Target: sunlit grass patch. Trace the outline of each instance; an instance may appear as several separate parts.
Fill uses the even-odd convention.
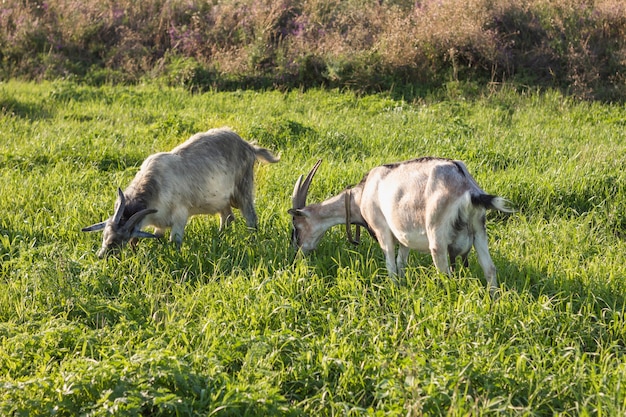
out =
[[[625,401],[624,242],[624,150],[620,105],[579,103],[555,93],[539,94],[502,89],[487,96],[406,102],[383,94],[361,96],[336,91],[248,92],[192,94],[184,90],[153,87],[83,87],[73,83],[31,84],[12,82],[0,86],[25,111],[2,114],[0,126],[0,208],[0,413],[11,415],[102,415],[108,413],[136,415],[250,415],[595,414],[623,414]],[[324,159],[309,193],[309,202],[320,201],[357,182],[375,165],[428,155],[461,159],[486,191],[509,198],[519,211],[511,215],[487,213],[489,244],[501,287],[498,298],[490,297],[476,257],[449,277],[436,272],[429,254],[410,254],[405,282],[398,286],[387,276],[383,254],[375,240],[363,232],[361,245],[350,245],[341,226],[328,230],[316,252],[304,257],[290,248],[290,196],[297,176],[307,172],[319,157]],[[107,218],[112,213],[117,187],[126,187],[147,154],[172,148],[197,131],[226,124],[282,156],[280,163],[255,167],[258,230],[249,230],[237,210],[235,222],[220,232],[218,217],[197,216],[188,223],[180,252],[167,238],[141,241],[134,252],[130,247],[103,261],[95,257],[102,235],[80,232],[81,227]]]

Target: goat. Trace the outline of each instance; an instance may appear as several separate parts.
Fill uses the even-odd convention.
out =
[[[129,242],[134,246],[139,238],[157,238],[163,236],[165,229],[171,228],[170,239],[180,248],[182,244],[184,228],[190,216],[198,214],[220,214],[220,231],[233,221],[234,216],[231,207],[240,209],[248,227],[256,229],[257,221],[253,198],[253,166],[257,159],[270,163],[278,162],[279,158],[274,156],[268,150],[247,142],[227,127],[196,134],[169,152],[162,152],[151,155],[145,159],[133,180],[124,191],[119,188],[113,216],[102,222],[83,228],[84,232],[104,230],[102,245],[98,253],[101,259],[111,250],[118,248]],[[141,230],[148,226],[154,226],[154,234]]]
[[[515,211],[508,207],[509,202],[503,198],[487,194],[478,185],[462,161],[430,157],[424,157],[403,162],[379,166],[369,171],[358,185],[348,188],[337,195],[317,204],[306,205],[308,189],[321,161],[317,162],[303,182],[302,174],[295,184],[292,196],[292,208],[287,211],[292,215],[292,245],[305,253],[315,249],[326,230],[335,225],[345,223],[348,239],[353,243],[358,243],[359,226],[364,226],[377,241],[384,252],[388,273],[392,278],[403,277],[410,248],[430,253],[437,269],[449,275],[456,265],[456,257],[461,256],[464,266],[468,265],[467,256],[473,245],[476,249],[478,260],[484,272],[488,287],[493,294],[498,287],[496,270],[488,250],[485,222],[486,209],[493,209],[509,213]],[[352,239],[351,224],[356,224],[357,240]],[[399,248],[395,259],[395,247],[397,243]]]

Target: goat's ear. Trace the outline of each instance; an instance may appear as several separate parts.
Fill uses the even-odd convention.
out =
[[[288,210],[288,213],[295,217],[308,217],[308,211],[307,211],[304,209],[296,209],[292,208]]]
[[[101,230],[105,228],[107,222],[105,221],[103,222],[97,223],[90,226],[85,227],[81,229],[81,231],[86,232],[90,232],[97,231]]]

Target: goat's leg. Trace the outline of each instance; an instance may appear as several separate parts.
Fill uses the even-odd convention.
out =
[[[390,231],[386,231],[383,233],[377,233],[377,237],[379,238],[379,242],[380,246],[384,253],[386,262],[386,266],[389,276],[394,279],[398,275],[398,271],[395,258],[395,239]]]
[[[450,245],[449,238],[451,232],[449,219],[459,215],[455,212],[450,214],[450,199],[444,194],[438,193],[438,197],[435,197],[427,203],[426,210],[425,225],[431,256],[436,267],[440,273],[451,275],[448,250]]]
[[[249,164],[245,170],[246,172],[235,188],[234,194],[232,197],[231,202],[234,207],[240,209],[243,217],[245,218],[247,227],[255,229],[257,228],[258,220],[254,205],[254,192],[253,169],[253,164]]]
[[[443,246],[444,247],[438,246],[431,246],[430,248],[431,256],[436,267],[440,272],[445,274],[450,275],[450,270],[447,247]]]
[[[188,212],[182,210],[173,214],[172,219],[173,222],[170,233],[170,242],[174,242],[179,250],[181,249],[184,233],[184,229],[187,222],[188,216]]]
[[[178,250],[182,249],[181,248],[184,234],[184,226],[180,226],[175,224],[174,226],[173,224],[170,234],[170,242],[174,242]]]
[[[427,229],[427,233],[429,241],[429,247],[432,259],[436,267],[441,273],[449,275],[451,274],[449,261],[448,244],[444,236],[445,230],[441,230],[441,228],[431,228]]]
[[[466,268],[469,266],[468,257],[468,252],[462,253],[458,250],[455,250],[451,244],[448,249],[450,261],[450,269],[451,271],[455,271],[457,266],[457,257],[461,255],[461,265]]]
[[[405,274],[405,269],[407,262],[410,250],[407,246],[400,244],[398,250],[396,261],[397,269],[399,277],[403,278]]]
[[[247,227],[257,229],[258,220],[256,212],[254,206],[252,198],[245,198],[245,201],[241,201],[240,209],[244,218],[246,219],[246,223]]]
[[[485,229],[481,227],[481,230],[476,232],[474,239],[474,246],[476,250],[479,263],[481,266],[485,275],[486,281],[491,294],[494,295],[498,288],[498,284],[496,276],[496,269],[489,252],[488,247],[488,241]]]
[[[230,206],[228,206],[228,207],[224,209],[219,213],[220,219],[220,225],[219,230],[222,231],[232,223],[234,219],[234,215]]]

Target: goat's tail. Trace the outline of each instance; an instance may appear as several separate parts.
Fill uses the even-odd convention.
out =
[[[280,157],[275,156],[268,150],[264,148],[254,145],[252,145],[254,149],[254,151],[256,158],[265,162],[270,163],[275,163],[279,161]]]
[[[471,194],[471,201],[473,205],[485,207],[487,209],[492,209],[497,210],[503,212],[512,213],[516,210],[510,207],[510,201],[498,196],[482,193],[480,194]]]

